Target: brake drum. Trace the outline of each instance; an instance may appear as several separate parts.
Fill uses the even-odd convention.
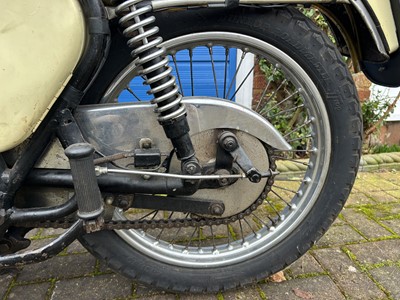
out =
[[[220,217],[228,217],[239,213],[251,206],[257,199],[264,190],[268,179],[264,178],[258,183],[253,183],[246,179],[240,179],[228,186],[215,189],[201,189],[191,196],[194,198],[218,200],[223,202],[225,206],[225,213]],[[267,151],[263,144],[255,137],[243,131],[234,131],[239,143],[246,153],[256,168],[261,172],[266,172],[269,168],[269,161]],[[196,151],[196,155],[201,165],[205,165],[215,162],[218,144],[217,143],[219,134],[223,131],[219,130],[208,130],[191,136],[194,147]],[[170,173],[180,173],[180,161],[174,156],[171,162],[170,169]]]

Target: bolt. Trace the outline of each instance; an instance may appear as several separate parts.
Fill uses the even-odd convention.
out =
[[[107,196],[105,199],[106,204],[108,205],[112,205],[114,201],[114,198],[111,196]]]
[[[220,178],[218,181],[219,185],[222,186],[226,186],[233,182],[231,181],[227,178]],[[230,175],[230,172],[228,170],[224,169],[220,169],[215,172],[216,175]]]
[[[224,208],[222,204],[212,204],[209,209],[211,214],[214,215],[222,215],[224,212]]]
[[[254,169],[249,170],[247,173],[247,175],[250,181],[254,183],[257,183],[261,181],[262,177],[261,175],[257,170],[253,168]]]
[[[192,163],[188,163],[185,167],[186,172],[190,175],[192,175],[196,173],[197,168],[196,164]]]
[[[229,182],[228,178],[221,178],[219,182],[221,186],[225,186],[229,184]]]
[[[260,182],[261,180],[261,176],[258,174],[253,174],[252,176],[251,174],[250,180],[251,182],[256,183]]]
[[[152,148],[152,140],[149,138],[141,138],[139,142],[140,148],[144,149],[148,149]]]
[[[141,177],[145,180],[149,180],[151,177],[152,176],[145,174],[147,175],[144,175]]]
[[[236,136],[232,133],[228,131],[226,131],[219,135],[218,140],[218,141],[223,149],[229,152],[231,152],[240,146],[239,145]]]
[[[229,136],[225,138],[224,137],[223,144],[224,149],[230,152],[236,149],[238,146],[236,139],[233,137],[229,137]]]
[[[128,208],[129,206],[129,201],[125,199],[121,199],[118,204],[119,207],[124,208]]]

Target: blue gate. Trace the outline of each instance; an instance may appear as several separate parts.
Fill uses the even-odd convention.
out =
[[[236,67],[236,49],[230,49],[227,56],[226,51],[224,47],[218,46],[212,48],[213,65],[208,47],[195,47],[192,53],[192,61],[190,57],[189,49],[180,51],[176,54],[176,65],[170,56],[170,65],[173,69],[173,74],[177,79],[178,83],[181,87],[181,93],[185,96],[197,96],[224,97],[228,98],[228,90],[231,97],[235,90],[235,81],[234,79]],[[148,86],[143,85],[143,78],[137,77],[129,83],[130,91],[125,90],[119,95],[118,102],[144,101],[148,101],[153,98],[145,93],[149,90]],[[217,83],[217,89],[215,86],[215,80]]]

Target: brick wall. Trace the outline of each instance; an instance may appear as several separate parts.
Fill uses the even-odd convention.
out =
[[[369,99],[371,93],[370,91],[371,83],[362,72],[358,72],[360,73],[353,74],[353,79],[356,85],[360,101],[363,102]]]

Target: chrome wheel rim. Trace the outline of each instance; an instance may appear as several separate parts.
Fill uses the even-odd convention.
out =
[[[307,216],[317,199],[325,182],[330,163],[331,141],[329,120],[322,97],[312,80],[298,63],[279,49],[270,44],[255,38],[230,32],[206,32],[182,36],[168,41],[163,44],[171,58],[172,65],[177,52],[198,47],[219,47],[236,48],[245,53],[253,53],[258,60],[264,58],[274,69],[278,69],[296,89],[303,100],[303,110],[307,115],[307,127],[309,131],[307,135],[307,150],[298,150],[308,154],[307,160],[293,159],[293,152],[283,154],[277,151],[276,156],[281,156],[283,164],[289,160],[292,164],[301,166],[301,171],[293,172],[289,175],[280,175],[273,186],[271,198],[275,197],[274,203],[282,202],[281,204],[271,205],[272,200],[265,199],[265,204],[272,216],[254,215],[252,220],[237,222],[236,226],[226,227],[227,237],[217,240],[216,232],[220,233],[219,228],[206,228],[213,236],[205,239],[202,245],[199,231],[199,239],[193,239],[197,229],[192,234],[189,230],[185,234],[190,241],[177,241],[173,235],[179,230],[175,228],[169,236],[162,230],[145,231],[141,230],[117,230],[116,233],[132,247],[148,256],[171,265],[195,268],[207,268],[225,266],[251,259],[275,246],[292,233]],[[116,77],[103,98],[102,102],[113,102],[130,81],[138,73],[134,62]],[[126,219],[126,214],[121,210],[115,210],[114,219]],[[251,228],[253,223],[258,223],[258,228]],[[288,134],[291,144],[296,141]],[[254,104],[258,111],[259,106]],[[239,60],[237,67],[241,65]],[[273,124],[273,120],[268,120]],[[247,230],[243,229],[247,225]]]

